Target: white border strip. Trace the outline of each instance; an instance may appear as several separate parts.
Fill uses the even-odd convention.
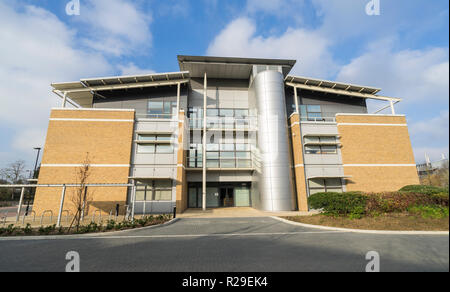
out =
[[[122,112],[134,112],[137,110],[133,109],[119,109],[101,108],[52,108],[52,110],[61,111],[100,111],[115,112],[113,111]]]
[[[343,164],[344,167],[416,167],[416,164]]]
[[[336,116],[363,116],[380,117],[405,117],[405,115],[400,115],[382,114],[373,114],[355,113],[337,113]]]
[[[355,233],[376,234],[399,235],[449,235],[449,231],[396,231],[374,230],[366,230],[331,227],[325,226],[306,224],[292,221],[275,216],[271,216],[271,218],[275,219],[282,222],[292,225],[304,227],[308,228],[312,228],[331,231],[351,232]]]
[[[337,126],[396,126],[407,127],[407,124],[388,124],[366,123],[338,123]]]
[[[118,119],[89,119],[71,118],[51,118],[48,120],[53,121],[68,121],[87,122],[134,122],[134,120]]]
[[[131,167],[131,165],[127,164],[91,164],[88,166],[93,167],[101,167],[105,168],[122,167]],[[84,166],[84,164],[42,164],[41,167],[80,167]]]

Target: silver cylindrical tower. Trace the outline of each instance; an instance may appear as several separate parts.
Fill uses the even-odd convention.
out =
[[[261,169],[259,186],[260,202],[260,208],[269,211],[289,211],[294,210],[293,191],[291,165],[291,157],[289,149],[286,106],[285,99],[284,81],[283,76],[280,72],[272,70],[268,70],[257,74],[254,81],[258,112],[258,146],[260,154],[261,164]]]

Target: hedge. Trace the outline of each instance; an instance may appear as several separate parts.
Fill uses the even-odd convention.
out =
[[[316,209],[323,209],[325,213],[333,215],[356,215],[360,214],[361,215],[365,213],[365,207],[367,202],[367,198],[364,194],[357,192],[337,193],[332,192],[328,193],[318,193],[311,195],[308,199],[309,204],[311,208]]]
[[[411,192],[423,194],[434,195],[432,194],[447,193],[447,196],[449,192],[448,188],[444,188],[432,186],[424,185],[409,185],[404,187],[399,190],[401,192]]]
[[[325,214],[334,215],[349,215],[352,217],[359,217],[363,215],[367,215],[379,213],[404,212],[413,207],[420,206],[438,206],[448,208],[449,204],[449,194],[444,192],[430,194],[430,189],[424,189],[424,193],[418,193],[410,191],[389,192],[381,193],[371,193],[367,194],[360,192],[330,193],[318,193],[311,195],[308,199],[309,206],[313,209],[319,209],[323,210]]]

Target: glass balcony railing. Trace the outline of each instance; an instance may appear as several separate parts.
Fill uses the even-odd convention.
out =
[[[238,159],[206,159],[206,168],[227,169],[249,169],[253,168],[252,161],[251,159],[242,159],[236,158]],[[203,159],[196,157],[188,157],[188,168],[203,168]]]
[[[252,130],[256,129],[256,118],[243,118],[245,119],[238,118],[234,118],[212,117],[207,117],[206,121],[207,125],[207,129],[219,129],[242,130]],[[189,124],[191,129],[203,129],[203,118],[189,118]]]
[[[153,114],[149,113],[147,114],[136,114],[136,118],[139,119],[156,119],[167,120],[171,120],[177,116],[173,114]]]

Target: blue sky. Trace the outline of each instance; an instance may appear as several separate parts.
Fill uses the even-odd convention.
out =
[[[31,168],[34,158],[33,147],[44,144],[50,108],[58,105],[58,98],[51,93],[49,83],[54,82],[71,81],[89,77],[152,72],[170,72],[178,70],[177,54],[280,58],[293,58],[298,60],[293,74],[360,84],[383,88],[382,94],[405,99],[397,107],[398,113],[407,115],[412,142],[417,162],[423,162],[425,153],[438,160],[443,152],[448,158],[449,98],[449,13],[448,0],[380,0],[381,8],[379,16],[368,16],[364,9],[369,0],[170,0],[163,1],[151,0],[80,0],[80,15],[66,15],[66,6],[69,0],[0,0],[0,168],[17,159],[25,159]],[[372,109],[382,105],[370,103]]]

